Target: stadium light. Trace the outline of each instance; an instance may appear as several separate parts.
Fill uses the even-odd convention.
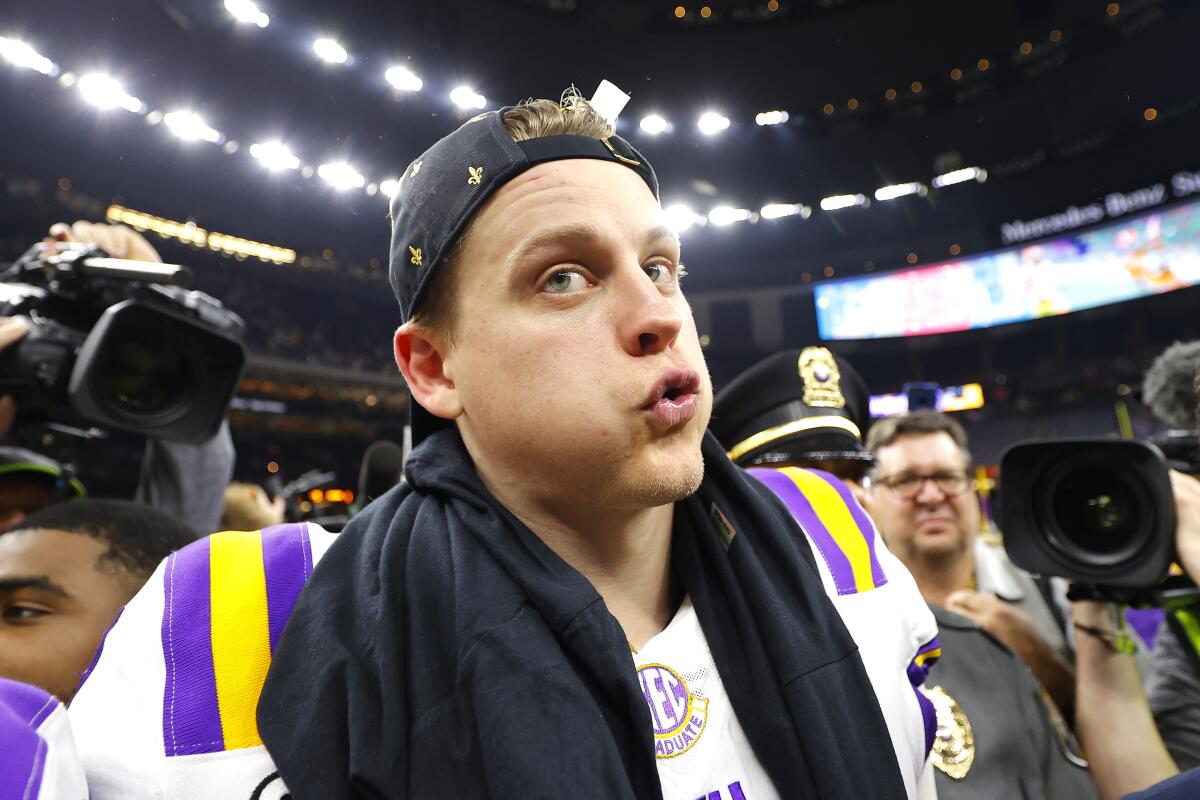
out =
[[[300,161],[282,142],[276,141],[252,144],[250,148],[250,154],[261,163],[270,171],[289,170],[299,169]]]
[[[663,116],[656,114],[651,114],[642,118],[639,124],[640,129],[645,133],[651,135],[657,135],[666,132],[670,127],[669,123]]]
[[[225,0],[224,5],[227,11],[239,22],[253,24],[260,28],[265,28],[269,23],[269,16],[260,10],[253,0]]]
[[[869,203],[863,194],[848,194],[825,197],[820,202],[820,208],[825,211],[830,211],[842,209],[854,206],[865,206]]]
[[[751,219],[751,213],[749,209],[740,208],[736,208],[728,206],[717,206],[710,211],[708,219],[711,224],[718,226],[726,226],[736,222],[747,221]]]
[[[764,219],[776,219],[791,216],[801,216],[802,219],[807,219],[811,214],[811,207],[800,203],[790,204],[784,204],[775,203],[764,205],[760,211],[760,217]]]
[[[312,48],[316,55],[326,62],[331,63],[341,64],[346,62],[348,58],[348,53],[340,44],[332,39],[323,37],[316,39],[313,43]]]
[[[39,53],[29,44],[20,40],[0,36],[0,57],[17,67],[32,69],[44,75],[52,76],[57,73],[58,67],[49,59]]]
[[[423,82],[417,75],[407,68],[402,66],[394,66],[386,70],[384,77],[387,82],[400,91],[417,92],[423,88]]]
[[[707,136],[713,136],[730,127],[730,120],[721,114],[713,111],[703,113],[697,122],[697,126],[701,133]]]
[[[677,203],[663,208],[667,226],[678,234],[697,225],[704,225],[707,221],[707,217],[697,213],[685,204]]]
[[[161,120],[176,136],[186,141],[204,140],[214,144],[219,144],[223,138],[221,133],[207,125],[202,118],[190,111],[182,110],[166,113]]]
[[[140,113],[144,107],[143,103],[137,98],[126,93],[120,83],[110,76],[102,73],[91,73],[81,77],[78,81],[77,85],[85,101],[98,108],[106,110],[119,107],[134,113]]]
[[[888,185],[880,188],[875,191],[874,196],[877,201],[888,201],[906,196],[915,195],[923,196],[927,194],[927,189],[924,184],[917,182],[911,182],[900,184]]]
[[[392,198],[398,193],[400,186],[400,181],[396,179],[385,179],[379,183],[379,191],[388,198]]]
[[[940,188],[973,180],[980,182],[984,182],[987,178],[987,173],[985,169],[978,167],[967,167],[961,169],[952,171],[935,177],[931,182],[934,188]]]
[[[789,118],[788,112],[783,110],[771,110],[773,111],[764,112],[757,114],[755,120],[757,125],[762,126],[772,126],[782,124],[787,122]]]
[[[317,174],[335,189],[340,191],[352,188],[362,188],[365,184],[365,178],[346,162],[333,162],[318,166]]]
[[[452,90],[449,96],[451,101],[458,107],[464,109],[483,109],[486,105],[486,98],[476,92],[470,87],[464,85],[460,85]]]

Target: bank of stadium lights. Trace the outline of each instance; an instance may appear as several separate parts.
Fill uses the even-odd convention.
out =
[[[486,107],[486,98],[482,95],[477,93],[469,86],[461,85],[454,88],[449,94],[449,98],[453,104],[459,108],[466,110],[480,110]]]
[[[667,132],[670,128],[670,124],[663,116],[656,114],[650,114],[641,119],[639,125],[641,131],[649,135],[658,135]]]
[[[258,6],[251,0],[224,0],[224,7],[237,21],[248,24],[253,24],[260,28],[265,28],[269,23],[269,16],[260,10]]]
[[[379,183],[379,192],[388,198],[392,198],[398,193],[400,186],[400,181],[396,179],[385,179]]]
[[[863,194],[846,194],[842,195],[830,196],[822,199],[819,204],[822,210],[827,211],[832,211],[856,206],[861,207],[867,206],[869,202]]]
[[[811,207],[801,203],[788,204],[778,203],[773,203],[762,206],[759,213],[762,219],[770,220],[793,216],[799,216],[803,219],[808,219],[811,215],[812,210]]]
[[[384,77],[386,81],[398,90],[408,92],[415,92],[420,91],[423,87],[423,81],[417,75],[407,68],[402,66],[393,66],[385,71]]]
[[[30,45],[22,40],[0,36],[0,57],[16,67],[31,69],[47,76],[52,76],[58,74],[58,68],[55,63],[38,52]]]
[[[706,224],[708,218],[696,212],[687,205],[680,203],[665,206],[664,213],[666,224],[677,233],[681,233],[693,227]]]
[[[701,133],[707,136],[714,136],[730,127],[730,119],[715,111],[708,111],[701,115],[697,122],[697,126]]]
[[[133,113],[140,113],[144,108],[144,104],[137,98],[128,94],[116,79],[103,73],[88,73],[79,78],[76,84],[84,100],[95,107],[105,110],[117,108],[122,108]]]
[[[201,140],[216,144],[221,144],[223,138],[220,132],[207,125],[203,119],[193,112],[185,110],[169,112],[163,115],[162,121],[173,134],[186,141],[196,141]]]
[[[771,126],[783,124],[788,121],[789,115],[787,111],[779,110],[773,110],[771,111],[763,112],[756,115],[755,121],[758,126]]]
[[[338,191],[354,188],[361,188],[365,186],[365,178],[346,162],[331,162],[319,166],[316,173],[331,186]]]
[[[752,218],[752,213],[749,209],[730,207],[732,206],[717,206],[712,209],[708,216],[708,221],[715,226],[726,226],[738,222],[750,221]]]
[[[300,168],[300,160],[280,141],[269,141],[261,143],[255,143],[250,146],[250,154],[266,168],[271,171],[294,170]]]
[[[985,169],[978,167],[968,167],[945,173],[934,178],[931,183],[934,188],[940,188],[970,181],[984,182],[987,178],[987,173]]]
[[[335,64],[342,64],[346,62],[348,58],[348,53],[339,43],[332,39],[327,37],[322,37],[315,40],[312,45],[313,52],[325,62]]]
[[[880,188],[875,191],[874,196],[877,201],[889,201],[902,197],[914,195],[925,196],[928,192],[927,188],[924,184],[917,182],[908,182],[908,183],[889,185]]]

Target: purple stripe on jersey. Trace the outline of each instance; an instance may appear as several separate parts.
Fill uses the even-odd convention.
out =
[[[119,620],[124,611],[124,607],[122,607],[108,627],[97,648],[90,663],[81,676],[76,692],[82,687],[95,668],[102,654],[107,637]]]
[[[781,500],[808,535],[830,570],[838,595],[853,594],[857,589],[851,563],[815,512],[810,503],[793,481],[784,473],[771,469],[748,469],[748,473],[768,487]]]
[[[168,756],[218,752],[225,749],[217,699],[211,640],[210,565],[210,545],[207,536],[171,555],[164,576],[164,608],[162,626],[162,643],[166,668],[163,704],[163,730],[165,750]]]
[[[939,655],[926,655],[936,650],[940,651],[941,647],[940,640],[936,637],[919,648],[916,656],[907,668],[907,674],[911,684],[915,687],[923,684],[927,678],[930,667],[939,660]],[[926,654],[925,658],[920,657]]]
[[[298,523],[268,527],[261,531],[266,590],[270,648],[273,653],[285,625],[313,566],[310,542],[306,523]]]
[[[815,469],[810,471],[822,478],[835,489],[846,505],[866,542],[870,556],[870,561],[873,581],[875,588],[879,588],[887,584],[887,578],[875,552],[876,532],[874,524],[853,495],[846,483],[829,473]]]
[[[59,706],[58,701],[42,689],[0,678],[0,743],[0,799],[37,798],[41,784],[48,747],[36,730]]]
[[[936,710],[932,702],[915,685],[914,690],[922,713],[925,735],[925,751],[926,757],[932,750],[934,740],[937,730]]]

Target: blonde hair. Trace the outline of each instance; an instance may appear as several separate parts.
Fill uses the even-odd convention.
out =
[[[529,99],[505,111],[502,118],[502,123],[514,143],[549,136],[574,135],[605,139],[614,135],[614,126],[604,117],[572,86],[565,90],[559,102],[546,99]],[[445,262],[431,279],[420,307],[414,310],[411,319],[420,326],[437,331],[452,339],[455,312],[454,295],[462,252],[473,227],[473,219],[458,237],[450,250],[444,257]]]

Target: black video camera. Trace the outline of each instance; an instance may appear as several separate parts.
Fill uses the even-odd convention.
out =
[[[188,289],[192,274],[182,266],[114,259],[93,246],[58,244],[60,252],[49,256],[41,243],[33,247],[0,276],[0,316],[26,315],[31,323],[29,334],[0,354],[0,394],[11,394],[17,408],[17,424],[41,423],[121,429],[172,441],[199,443],[217,434],[246,360],[243,345],[244,324],[240,317],[206,294]]]
[[[1015,564],[1032,573],[1065,577],[1074,582],[1099,587],[1106,598],[1146,596],[1163,587],[1175,554],[1176,514],[1167,461],[1155,444],[1132,440],[1080,439],[1017,443],[1002,455],[997,520],[1004,537],[1005,548]]]

